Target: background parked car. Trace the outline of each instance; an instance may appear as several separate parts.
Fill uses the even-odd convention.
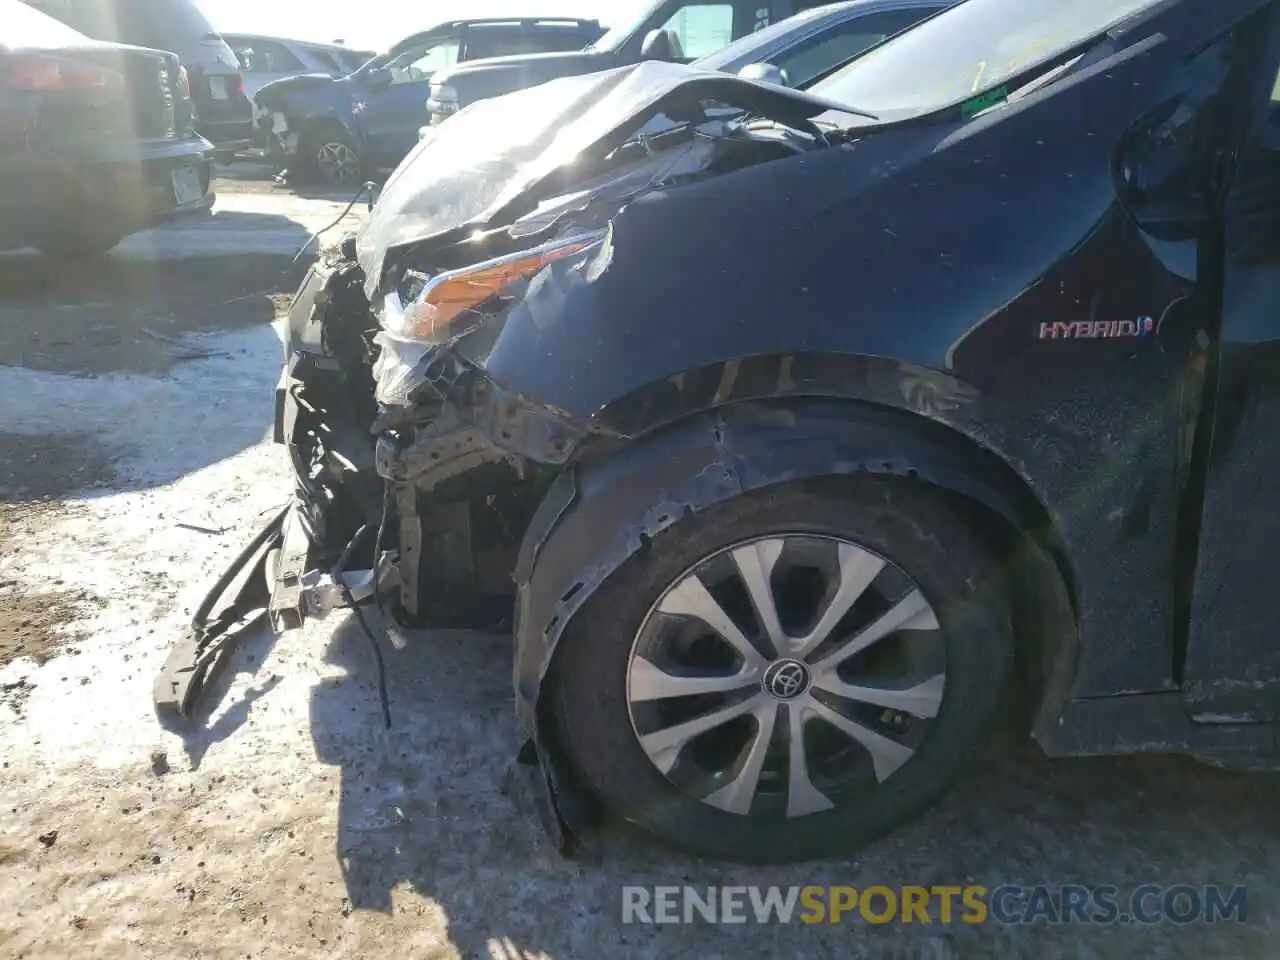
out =
[[[354,50],[335,44],[308,43],[290,39],[244,34],[222,34],[237,58],[244,80],[245,94],[251,102],[262,88],[270,83],[295,76],[312,75],[337,79],[352,73],[375,56],[373,51]],[[254,134],[256,146],[268,148],[272,145],[270,118],[265,112],[254,106]]]
[[[244,92],[242,75],[234,53],[193,0],[25,0],[32,5],[90,37],[175,52],[187,70],[196,114],[196,129],[217,147],[223,158],[252,144],[253,128],[252,107]]]
[[[0,0],[3,42],[0,46],[0,249],[34,246],[50,254],[81,255],[105,251],[125,236],[165,216],[208,209],[215,198],[211,188],[212,146],[193,131],[193,109],[185,74],[174,54],[91,39],[16,0]]]
[[[243,76],[246,96],[252,101],[261,88],[270,82],[306,74],[318,74],[337,79],[354,72],[375,56],[375,52],[350,49],[339,45],[308,43],[295,40],[257,35],[224,33],[223,37],[236,56]]]
[[[508,56],[440,71],[432,80],[427,108],[430,123],[438,124],[469,103],[532,86],[555,78],[579,75],[653,59],[688,63],[711,54],[734,41],[822,3],[813,0],[651,0],[627,20],[616,25],[589,47],[580,51],[538,55]]]
[[[356,182],[370,174],[394,168],[416,143],[430,78],[437,71],[458,62],[518,53],[579,50],[605,33],[597,21],[556,18],[506,19],[451,21],[407,38],[340,81],[317,75],[301,76],[266,85],[257,95],[256,104],[272,116],[274,134],[279,138],[291,178],[338,183]]]

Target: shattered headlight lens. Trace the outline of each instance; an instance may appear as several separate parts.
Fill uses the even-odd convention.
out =
[[[397,340],[425,344],[442,343],[464,332],[466,318],[471,312],[515,283],[530,279],[552,263],[583,252],[600,244],[606,235],[605,230],[566,236],[534,248],[485,261],[471,266],[430,276],[415,275],[422,283],[405,304],[398,289],[386,294],[381,314],[382,327]]]

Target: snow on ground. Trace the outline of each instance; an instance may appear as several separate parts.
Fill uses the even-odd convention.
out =
[[[90,433],[115,456],[118,490],[81,500],[76,511],[63,522],[36,533],[19,558],[20,575],[37,583],[60,577],[64,585],[86,588],[103,601],[96,615],[80,626],[98,639],[82,646],[75,673],[102,687],[103,699],[85,689],[69,705],[55,685],[38,684],[26,704],[27,722],[40,730],[36,756],[53,759],[66,750],[93,749],[98,761],[123,762],[142,744],[155,741],[154,721],[144,717],[148,705],[137,683],[128,683],[144,650],[160,650],[181,628],[184,608],[198,601],[199,586],[208,576],[209,545],[235,547],[236,537],[252,530],[259,514],[281,500],[288,475],[275,450],[262,444],[269,396],[244,384],[265,382],[278,371],[280,348],[271,327],[193,341],[216,342],[219,357],[203,364],[182,366],[166,379],[134,376],[66,377],[16,368],[0,368],[0,392],[22,402],[6,405],[6,428],[14,433],[55,434],[74,424],[77,433]],[[228,533],[214,536],[183,527],[180,523]]]
[[[205,588],[283,499],[289,478],[281,451],[265,441],[281,348],[269,324],[186,335],[185,362],[59,372],[49,364],[0,366],[1,430],[37,450],[84,443],[86,461],[106,464],[95,486],[35,510],[16,503],[0,577],[39,599],[72,589],[89,597],[68,618],[66,646],[44,664],[22,658],[0,667],[0,940],[0,957],[487,957],[1099,957],[1272,957],[1280,925],[1274,885],[1280,869],[1276,782],[1163,759],[1047,763],[1027,749],[992,751],[934,813],[855,858],[814,865],[755,870],[691,860],[613,827],[585,864],[559,859],[499,789],[518,740],[512,715],[509,638],[419,634],[404,651],[387,648],[394,729],[381,730],[368,651],[341,614],[273,640],[262,631],[245,642],[207,717],[188,729],[163,730],[151,709],[151,682]],[[855,922],[841,926],[622,926],[623,884],[968,884],[1237,883],[1250,887],[1249,922],[1211,927],[949,927]],[[317,226],[329,212],[276,196],[234,200],[238,209]],[[220,240],[199,248],[215,271]],[[270,228],[253,243],[276,244]]]

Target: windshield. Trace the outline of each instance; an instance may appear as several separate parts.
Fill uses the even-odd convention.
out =
[[[390,52],[376,54],[366,60],[354,70],[351,76],[356,77],[362,77],[376,70],[383,68],[393,58]]]
[[[376,55],[370,51],[346,51],[339,54],[340,57],[344,62],[348,70],[353,71],[357,70],[374,59]]]
[[[766,50],[776,41],[787,38],[794,33],[800,33],[809,28],[810,23],[828,15],[831,7],[820,7],[796,15],[739,38],[726,46],[696,61],[693,65],[703,69],[729,72],[759,60],[761,50]]]
[[[375,54],[369,53],[360,54],[361,58],[352,74],[353,77],[361,77],[387,66],[395,60],[415,51],[421,53],[434,37],[438,41],[446,39],[439,26],[428,30],[414,34],[399,41],[388,49]]]
[[[811,94],[881,115],[902,111],[921,114],[992,91],[1008,78],[1109,29],[1132,14],[1163,0],[966,0],[876,49],[809,89]]]

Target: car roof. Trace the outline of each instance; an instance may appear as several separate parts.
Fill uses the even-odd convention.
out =
[[[342,44],[337,44],[304,40],[267,34],[236,32],[221,32],[221,36],[229,42],[233,41],[263,41],[309,48],[317,48],[325,50],[364,53],[365,51]]]
[[[840,2],[811,8],[746,36],[694,62],[694,66],[708,70],[731,71],[777,54],[812,36],[841,23],[869,15],[907,10],[925,10],[938,11],[954,4],[959,0],[844,0]]]

